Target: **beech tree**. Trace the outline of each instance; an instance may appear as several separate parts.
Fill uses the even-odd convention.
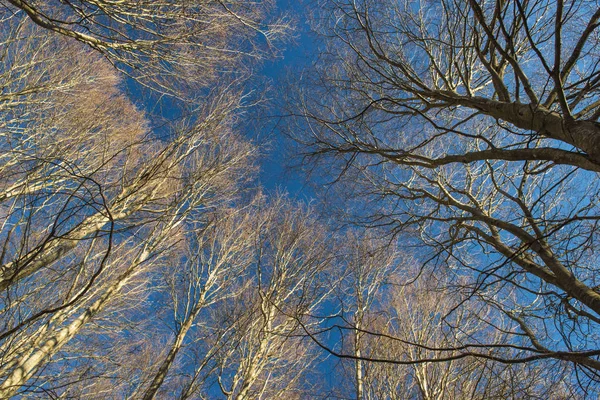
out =
[[[600,163],[599,37],[600,12],[596,1],[502,0],[317,0],[312,24],[325,38],[320,61],[298,86],[295,135],[311,169],[323,163],[339,197],[330,207],[358,229],[333,233],[307,208],[278,196],[268,200],[256,186],[257,148],[239,134],[246,111],[264,99],[249,85],[261,60],[277,55],[277,43],[289,28],[286,18],[272,18],[275,1],[184,0],[0,0],[0,397],[107,398],[300,398],[314,396],[325,357],[337,356],[350,366],[356,398],[398,397],[447,398],[591,397],[599,393],[600,354],[596,332],[600,319],[600,297],[595,240]]]
[[[370,310],[373,322],[363,333],[363,349],[370,357],[399,360],[400,364],[365,362],[365,387],[368,394],[365,398],[387,398],[452,399],[465,397],[477,399],[541,398],[545,397],[576,398],[568,381],[565,363],[553,362],[550,369],[548,365],[524,364],[503,365],[487,359],[452,358],[462,353],[456,347],[484,339],[497,342],[502,341],[499,330],[490,328],[486,321],[495,319],[488,314],[490,310],[482,303],[479,308],[464,308],[451,312],[457,301],[456,294],[447,290],[443,277],[425,273],[408,286],[403,280],[408,276],[414,279],[414,267],[405,266],[403,271],[390,277],[393,288],[381,294],[380,304]],[[450,359],[444,362],[421,362],[439,356],[439,348],[449,349],[443,354]],[[503,356],[511,357],[509,349],[505,349]]]
[[[143,327],[157,326],[150,311],[153,298],[162,293],[155,277],[177,267],[167,261],[180,256],[189,244],[203,235],[216,215],[240,200],[243,186],[252,178],[256,148],[235,132],[237,120],[249,104],[243,85],[257,59],[274,52],[270,42],[281,30],[264,22],[270,7],[266,3],[240,7],[224,2],[121,4],[114,3],[22,2],[2,2],[0,16],[0,159],[0,199],[2,251],[0,257],[0,393],[2,398],[43,392],[52,396],[89,396],[95,392],[153,397],[168,371],[180,337],[164,359],[158,351],[157,332],[145,335]],[[166,116],[125,93],[127,85],[150,95],[159,110],[166,95],[179,101]],[[159,366],[150,379],[150,369],[140,369],[140,361]],[[184,337],[189,324],[185,318],[179,332]]]
[[[507,334],[489,337],[483,342],[464,343],[459,356],[490,359],[505,364],[545,362],[550,359],[570,362],[572,382],[590,395],[597,389],[600,350],[595,340],[600,308],[597,274],[596,240],[599,155],[598,50],[600,10],[594,1],[481,1],[475,0],[413,1],[333,1],[323,5],[312,22],[326,43],[317,66],[294,102],[302,108],[294,132],[310,167],[320,160],[349,201],[345,217],[359,224],[387,229],[389,235],[406,238],[405,245],[417,248],[424,270],[443,269],[452,277],[447,287],[462,292],[466,300],[457,302],[450,313],[482,303],[495,310],[486,323]],[[444,360],[442,351],[426,361]],[[519,349],[504,357],[501,348]]]
[[[339,289],[342,293],[339,297],[343,299],[341,307],[343,319],[349,322],[349,326],[354,330],[352,339],[351,352],[354,357],[354,376],[356,399],[370,398],[367,394],[369,388],[365,388],[365,383],[368,379],[365,374],[367,368],[362,357],[368,357],[365,353],[370,354],[371,352],[367,343],[368,339],[365,335],[372,327],[377,319],[375,311],[398,265],[400,258],[396,251],[389,251],[388,244],[368,234],[361,236],[351,232],[342,251],[342,259],[345,269],[345,280],[341,282]]]
[[[316,365],[317,355],[311,342],[304,337],[302,327],[311,323],[306,316],[319,311],[332,288],[325,285],[332,261],[330,243],[324,238],[326,233],[313,214],[302,205],[280,198],[276,198],[256,209],[261,216],[254,228],[256,238],[253,247],[252,268],[253,272],[243,283],[245,291],[231,300],[232,306],[220,314],[224,321],[234,321],[230,338],[216,355],[218,372],[218,388],[227,399],[268,399],[303,398],[311,393],[306,381],[307,375]],[[222,322],[220,326],[231,326]]]
[[[208,310],[221,306],[225,299],[235,298],[241,295],[241,290],[237,288],[247,278],[249,266],[252,260],[251,247],[255,240],[251,218],[245,209],[225,209],[217,212],[209,226],[196,233],[187,240],[187,250],[173,260],[172,267],[165,271],[165,278],[171,300],[171,304],[176,328],[174,337],[166,354],[156,370],[150,374],[150,382],[140,397],[146,399],[154,398],[167,379],[170,371],[177,368],[177,354],[200,338],[210,342],[211,334],[203,333],[194,335],[194,325],[200,325],[205,330],[212,332],[217,329],[206,315]],[[181,392],[181,398],[187,398],[194,393],[194,385],[198,385],[197,378],[199,374],[211,369],[210,358],[214,357],[217,346],[213,346],[198,362],[193,365],[196,377],[182,386],[188,389],[173,388],[174,393]],[[226,326],[223,330],[228,331],[230,326]],[[194,336],[193,340],[188,336]]]
[[[248,74],[252,71],[244,60],[251,58],[269,58],[278,51],[275,43],[290,27],[284,18],[269,21],[267,17],[272,9],[272,2],[268,0],[249,4],[239,0],[158,1],[146,0],[133,3],[109,1],[2,0],[6,14],[16,13],[48,31],[73,39],[101,54],[122,72],[155,91],[191,102],[220,74],[222,79],[225,73],[233,75]]]
[[[223,136],[224,131],[218,131],[220,144],[210,135],[215,133],[197,126],[181,134],[186,138],[173,149],[163,149],[165,158],[158,156],[154,159],[159,165],[149,162],[144,166],[158,170],[154,176],[150,175],[152,186],[136,188],[136,192],[127,196],[127,205],[133,207],[135,225],[122,227],[132,238],[119,245],[108,237],[106,255],[110,250],[115,252],[103,258],[85,283],[77,282],[83,292],[90,290],[92,284],[96,295],[89,306],[83,308],[80,315],[71,321],[67,319],[64,327],[55,327],[56,331],[48,334],[47,342],[30,356],[24,358],[22,345],[15,349],[18,359],[13,374],[3,383],[3,387],[17,389],[42,363],[76,334],[120,292],[145,264],[152,263],[161,253],[170,248],[175,248],[173,242],[189,218],[205,207],[209,209],[228,199],[227,195],[233,193],[235,180],[243,177],[252,148],[244,144],[240,146]],[[70,292],[63,301],[50,309],[44,309],[24,321],[20,321],[8,329],[10,333],[20,330],[42,317],[56,312],[60,314],[70,311],[76,300],[82,300],[82,292]],[[33,271],[39,273],[32,275],[31,290],[35,292],[40,290],[38,279],[49,276],[41,271]],[[113,258],[119,255],[121,249],[132,255],[124,259],[118,257],[113,263]],[[103,272],[113,277],[104,285],[100,285]],[[90,268],[94,264],[83,258],[80,262],[84,268]],[[228,155],[216,147],[223,144],[227,146]],[[66,274],[70,273],[69,262],[65,262]],[[74,248],[81,240],[72,240]],[[162,164],[170,168],[161,171]],[[60,257],[52,262],[64,262]],[[59,247],[62,241],[70,239],[59,238]],[[82,308],[79,303],[75,310]],[[58,269],[62,276],[65,272]],[[7,396],[15,392],[6,392]]]

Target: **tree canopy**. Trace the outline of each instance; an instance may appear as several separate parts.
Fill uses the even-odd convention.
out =
[[[281,398],[433,399],[588,398],[600,395],[600,283],[598,279],[597,237],[600,159],[600,6],[596,0],[312,0],[303,5],[314,35],[314,63],[273,92],[264,85],[265,62],[273,62],[293,36],[293,21],[275,1],[207,0],[0,0],[0,398],[276,399]],[[285,107],[286,150],[307,170],[316,187],[311,204],[262,188],[258,178],[267,149],[248,133],[250,120],[262,131],[270,128],[255,115],[274,114]]]
[[[436,350],[421,361],[442,360],[465,356],[486,358],[509,364],[555,359],[570,362],[578,379],[597,381],[599,351],[596,342],[600,300],[596,271],[597,181],[600,104],[598,100],[598,50],[600,9],[594,1],[362,1],[326,1],[313,23],[326,42],[321,61],[294,99],[298,124],[294,132],[307,163],[322,162],[348,199],[344,218],[364,226],[382,229],[393,237],[404,238],[404,246],[420,250],[420,274],[443,273],[445,289],[459,295],[443,319],[461,335],[460,345],[438,346],[435,340],[416,343]],[[461,324],[452,324],[453,314],[468,310],[495,334],[480,336],[488,328],[463,336]]]

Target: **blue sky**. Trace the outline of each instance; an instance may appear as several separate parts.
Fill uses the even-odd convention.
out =
[[[285,14],[291,18],[294,26],[293,39],[284,45],[281,56],[272,61],[268,61],[258,73],[270,83],[270,91],[268,96],[273,101],[266,111],[267,118],[257,125],[260,132],[248,132],[252,137],[257,138],[260,145],[267,142],[266,154],[261,161],[260,183],[269,191],[280,190],[300,199],[310,200],[313,196],[313,192],[305,183],[304,179],[299,172],[287,168],[291,164],[287,142],[282,130],[285,123],[282,94],[285,89],[286,82],[293,85],[295,79],[304,68],[309,66],[316,55],[316,46],[308,25],[304,2],[295,0],[277,0],[278,14]]]

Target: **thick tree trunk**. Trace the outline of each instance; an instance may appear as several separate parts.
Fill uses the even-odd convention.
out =
[[[20,360],[12,372],[0,386],[0,398],[9,398],[15,394],[37,371],[40,367],[44,365],[46,360],[50,358],[55,354],[79,332],[83,326],[90,322],[123,287],[131,277],[138,266],[148,258],[148,254],[145,251],[117,280],[105,293],[79,316],[68,325],[59,331],[41,345],[38,350]]]
[[[4,290],[13,284],[60,259],[72,250],[84,239],[90,235],[102,229],[111,219],[100,213],[97,214],[87,218],[68,238],[58,238],[51,240],[47,246],[43,245],[33,250],[19,259],[0,266],[0,290]]]
[[[593,162],[600,164],[600,125],[592,121],[569,121],[558,113],[547,109],[540,105],[501,102],[481,97],[471,97],[442,94],[436,98],[476,109],[487,115],[509,123],[519,128],[535,131],[543,136],[570,144],[588,155]]]
[[[147,196],[142,192],[150,179],[147,176],[124,189],[109,207],[112,211],[111,218],[104,212],[98,212],[84,220],[67,235],[50,239],[49,241],[16,260],[0,266],[0,290],[4,290],[19,281],[50,265],[65,256],[76,247],[83,240],[106,228],[111,220],[116,221],[121,220],[134,213],[147,201]]]

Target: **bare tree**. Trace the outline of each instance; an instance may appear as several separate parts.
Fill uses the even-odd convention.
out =
[[[58,396],[88,396],[93,392],[129,393],[143,387],[151,398],[167,374],[179,345],[161,361],[157,332],[142,332],[153,324],[151,299],[163,289],[154,286],[157,276],[177,267],[166,261],[178,258],[193,238],[200,238],[217,209],[225,209],[241,196],[243,185],[253,178],[255,147],[234,132],[238,118],[249,104],[243,86],[254,60],[274,49],[263,52],[257,32],[271,40],[280,28],[261,24],[269,8],[261,5],[234,8],[233,3],[163,4],[72,3],[52,2],[11,2],[1,5],[0,21],[0,209],[2,220],[0,227],[0,396],[41,392]],[[138,109],[122,89],[127,85],[141,84],[183,100],[169,122],[147,110]],[[175,343],[182,340],[194,318],[184,319]],[[156,370],[139,368],[141,358],[149,365],[162,365]],[[210,289],[215,282],[203,282]]]
[[[224,321],[233,321],[234,328],[230,338],[217,355],[218,385],[223,395],[230,399],[266,399],[301,398],[305,393],[305,374],[313,367],[317,356],[311,343],[304,338],[301,327],[306,315],[316,312],[332,289],[323,284],[332,259],[329,255],[330,248],[323,229],[312,214],[301,206],[281,198],[277,198],[257,209],[261,216],[254,227],[256,238],[254,243],[252,264],[253,274],[244,282],[245,292],[230,301],[229,311],[220,314]]]
[[[237,297],[240,293],[234,288],[247,274],[247,270],[252,258],[249,250],[254,242],[254,235],[251,229],[250,217],[245,208],[220,211],[208,228],[203,229],[187,241],[189,248],[186,257],[178,257],[174,260],[173,267],[166,271],[169,276],[165,277],[170,293],[175,323],[175,337],[165,357],[152,377],[151,382],[140,397],[144,399],[154,398],[175,364],[177,354],[184,348],[186,337],[194,325],[207,325],[205,318],[201,318],[201,314],[224,299]],[[215,353],[210,349],[198,365],[194,365],[196,375],[209,365],[208,361]]]
[[[3,128],[1,152],[3,158],[1,207],[3,212],[2,237],[2,289],[2,306],[3,369],[10,369],[18,357],[13,352],[24,354],[43,336],[44,328],[34,324],[83,299],[94,283],[99,280],[108,260],[113,229],[103,230],[101,225],[90,237],[70,244],[75,251],[63,258],[63,264],[50,269],[26,266],[19,261],[24,254],[40,255],[45,249],[51,250],[56,242],[67,239],[64,235],[94,213],[108,217],[107,201],[135,171],[136,150],[142,150],[147,127],[144,117],[117,89],[118,79],[112,68],[95,55],[81,49],[20,21],[12,29],[2,30],[4,38],[2,67],[5,83],[1,117]],[[42,272],[31,279],[24,279],[37,271]],[[7,20],[5,27],[14,23],[13,18]]]
[[[567,364],[559,362],[552,362],[552,373],[548,373],[548,364],[526,364],[502,365],[491,360],[462,358],[459,348],[464,344],[479,342],[502,342],[500,330],[491,328],[487,322],[499,320],[488,314],[491,310],[484,304],[474,304],[454,311],[457,302],[467,300],[455,298],[460,294],[447,291],[443,277],[425,273],[409,285],[401,278],[412,269],[406,266],[404,271],[391,277],[392,288],[385,293],[379,306],[369,310],[376,316],[368,331],[364,333],[365,341],[370,357],[394,359],[405,362],[401,364],[379,363],[366,363],[366,373],[369,398],[389,397],[393,398],[448,399],[471,398],[480,399],[535,398],[551,397],[562,398],[573,398],[565,371]],[[447,349],[443,353],[449,360],[442,362],[430,362],[439,356],[441,348]],[[505,349],[502,354],[507,358],[511,357],[510,349]]]
[[[80,42],[105,56],[116,67],[142,84],[160,93],[190,101],[198,97],[199,93],[220,74],[247,74],[251,71],[241,61],[251,58],[267,58],[277,53],[275,42],[285,32],[289,30],[289,24],[284,18],[266,21],[272,8],[272,1],[249,3],[240,0],[182,1],[156,1],[148,0],[129,3],[106,1],[4,0],[2,5],[8,9],[7,13],[16,13],[47,30]]]
[[[181,133],[191,140],[183,142],[185,146],[170,155],[175,159],[167,161],[175,170],[168,169],[156,183],[160,184],[147,194],[142,189],[128,200],[135,201],[135,197],[146,195],[142,204],[144,209],[135,215],[138,219],[147,213],[150,220],[131,232],[135,238],[128,246],[133,246],[131,259],[117,258],[114,262],[110,257],[102,260],[104,264],[96,269],[94,279],[105,271],[113,275],[113,279],[96,289],[99,293],[91,300],[91,304],[83,308],[82,312],[77,311],[81,306],[74,307],[75,312],[81,314],[72,320],[65,320],[65,326],[59,326],[47,334],[48,339],[29,356],[17,355],[19,359],[8,378],[1,384],[6,396],[13,393],[51,356],[70,340],[126,286],[131,278],[143,270],[140,268],[173,244],[169,242],[177,237],[188,216],[197,214],[200,209],[210,209],[215,205],[228,199],[227,195],[236,189],[227,186],[234,182],[231,177],[243,177],[243,173],[238,168],[247,169],[246,161],[252,149],[244,145],[238,146],[232,141],[227,142],[221,130],[218,145],[210,135],[215,133],[194,127],[192,132]],[[59,309],[58,314],[72,312],[73,298],[67,298],[62,306],[53,309]],[[179,183],[170,194],[165,179],[175,180]],[[227,143],[230,156],[215,147]],[[10,333],[27,326],[22,322],[11,329]],[[160,190],[156,198],[149,196],[155,190]],[[187,176],[174,174],[178,170],[184,171]],[[188,134],[202,135],[192,139]],[[155,159],[162,164],[165,160],[159,158]],[[81,297],[79,293],[75,293],[70,296]],[[41,315],[50,314],[46,309]],[[30,318],[27,323],[35,322]],[[141,243],[134,243],[143,238]],[[200,137],[208,134],[208,138]],[[192,149],[200,151],[192,153]]]
[[[351,219],[364,225],[386,227],[393,236],[409,231],[419,233],[405,240],[419,250],[424,267],[445,268],[455,277],[448,287],[460,287],[495,310],[488,323],[508,331],[476,349],[463,350],[461,356],[490,358],[501,363],[524,363],[552,359],[569,361],[575,368],[572,376],[584,392],[595,388],[600,367],[595,333],[600,315],[596,250],[598,146],[599,124],[597,44],[600,13],[596,2],[451,0],[437,2],[421,1],[331,1],[313,21],[328,43],[320,66],[298,98],[303,135],[296,135],[311,163],[316,159],[335,166],[334,178],[356,202],[350,203]],[[496,346],[517,346],[521,350],[505,358]],[[456,306],[469,307],[470,301]]]
[[[340,247],[341,252],[338,259],[342,266],[344,272],[344,278],[336,289],[341,292],[338,296],[341,301],[340,308],[340,314],[342,318],[353,330],[350,348],[350,352],[354,357],[354,379],[356,399],[363,399],[370,398],[367,394],[369,389],[365,387],[370,378],[365,375],[367,368],[363,359],[369,355],[364,352],[369,347],[366,341],[365,332],[372,328],[377,315],[374,311],[386,290],[386,286],[390,283],[389,278],[394,274],[394,270],[398,267],[399,257],[397,251],[389,251],[388,243],[377,238],[369,232],[358,235],[355,231],[347,234],[344,245]]]

